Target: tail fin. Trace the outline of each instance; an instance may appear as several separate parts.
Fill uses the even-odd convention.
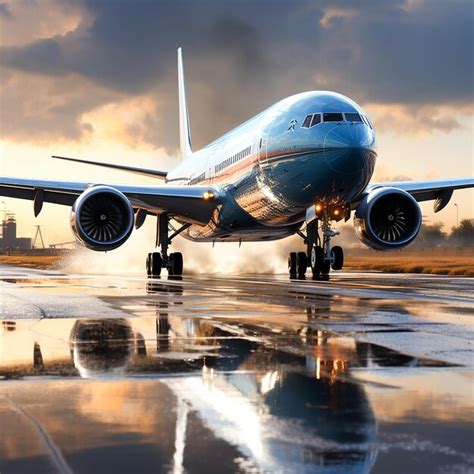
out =
[[[177,49],[178,67],[178,75],[179,97],[179,114],[180,136],[180,147],[182,159],[184,159],[192,155],[192,146],[187,103],[186,92],[186,86],[184,76],[182,53],[182,49],[181,47]]]

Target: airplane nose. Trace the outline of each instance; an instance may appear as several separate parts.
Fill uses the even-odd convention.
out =
[[[373,132],[364,125],[360,124],[342,124],[335,126],[329,130],[325,137],[323,145],[324,152],[323,155],[326,162],[331,169],[338,173],[347,174],[360,173],[368,164],[374,160],[376,155],[375,150]]]

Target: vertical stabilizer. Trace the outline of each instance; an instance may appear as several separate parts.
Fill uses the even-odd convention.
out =
[[[186,86],[184,76],[182,53],[182,48],[180,47],[177,52],[178,62],[178,76],[179,98],[179,114],[180,136],[180,147],[182,159],[184,159],[192,155],[191,133],[190,131],[188,111],[186,92]]]

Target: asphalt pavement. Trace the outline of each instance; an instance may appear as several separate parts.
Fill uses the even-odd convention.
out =
[[[0,472],[190,472],[290,472],[465,473],[474,471],[474,421],[473,348],[474,278],[366,273],[337,273],[327,281],[290,280],[285,276],[226,276],[196,275],[175,279],[152,279],[136,275],[76,275],[7,266],[0,266]]]

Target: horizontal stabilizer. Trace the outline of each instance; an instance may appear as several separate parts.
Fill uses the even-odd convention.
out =
[[[116,164],[103,162],[98,162],[80,159],[68,157],[56,156],[53,155],[52,158],[64,160],[74,162],[92,165],[115,169],[137,174],[143,175],[147,176],[161,179],[165,179],[167,175],[167,172],[155,170],[136,167]]]

